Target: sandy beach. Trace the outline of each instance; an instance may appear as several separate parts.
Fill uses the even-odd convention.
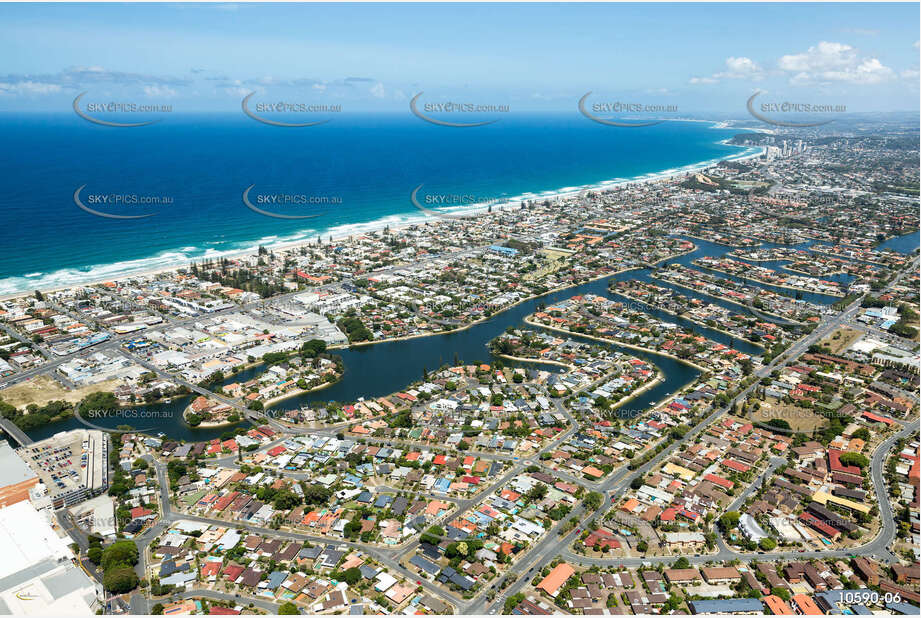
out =
[[[599,193],[629,186],[671,182],[677,177],[712,169],[722,161],[738,161],[751,159],[762,155],[764,150],[758,147],[756,152],[728,156],[717,161],[703,161],[677,169],[648,174],[642,177],[620,181],[607,181],[581,186],[572,190],[564,190],[527,197],[515,197],[500,205],[475,205],[459,207],[459,211],[471,215],[487,214],[489,206],[495,211],[518,207],[523,201],[536,200],[553,200],[570,198],[589,191]],[[203,257],[180,261],[166,266],[128,270],[119,276],[93,279],[83,282],[66,285],[39,287],[0,295],[1,300],[31,295],[37,289],[43,292],[53,292],[85,286],[91,286],[122,279],[146,278],[177,270],[202,261]],[[381,231],[386,228],[399,230],[439,220],[420,213],[418,217],[411,217],[398,223],[383,221],[375,221],[357,225],[364,226],[363,231],[333,237],[334,244],[352,237]],[[212,259],[220,258],[235,259],[258,255],[259,245],[245,249],[229,251],[207,258]],[[315,240],[301,240],[261,245],[272,251],[283,251],[313,244]],[[698,120],[713,125],[718,124],[713,121]],[[717,143],[725,144],[726,139]]]

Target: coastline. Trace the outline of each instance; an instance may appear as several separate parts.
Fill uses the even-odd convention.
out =
[[[671,182],[677,177],[710,169],[719,165],[720,161],[742,161],[761,156],[765,150],[760,147],[735,145],[726,143],[730,137],[714,143],[739,148],[741,152],[714,160],[697,161],[676,169],[661,170],[619,181],[605,180],[580,186],[512,197],[502,204],[493,206],[494,210],[502,211],[529,200],[556,200],[575,196],[588,191],[601,193],[622,187]],[[258,244],[260,239],[240,242],[255,242],[255,246],[192,258],[180,259],[170,264],[149,268],[127,269],[115,276],[101,277],[88,277],[86,281],[79,281],[64,285],[57,284],[29,286],[19,290],[0,294],[0,301],[31,295],[36,290],[47,293],[94,285],[121,279],[150,277],[184,268],[206,259],[234,259],[257,255],[260,246],[273,251],[281,251],[299,248],[315,241],[313,237],[274,243]],[[418,216],[412,215],[396,224],[385,219],[350,224],[364,229],[332,237],[334,242],[343,241],[353,236],[378,232],[386,228],[400,230],[433,221],[431,217],[420,212]],[[122,262],[90,265],[90,269],[113,266],[119,264],[153,259],[164,253],[176,253],[176,249],[164,249],[155,255]],[[465,214],[486,214],[488,205],[469,205],[461,208]],[[720,128],[716,121],[698,120],[694,122],[710,123],[712,128]],[[8,278],[26,278],[25,273]],[[51,272],[67,271],[73,269],[59,269]]]

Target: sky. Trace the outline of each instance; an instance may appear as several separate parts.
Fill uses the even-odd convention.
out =
[[[278,101],[341,105],[342,111],[406,111],[411,98],[422,91],[426,100],[509,106],[512,111],[573,110],[587,91],[598,100],[672,106],[681,112],[744,112],[746,99],[758,90],[777,101],[845,105],[848,111],[916,111],[919,107],[919,4],[717,4],[633,4],[0,4],[0,111],[72,111],[73,98],[86,90],[86,101],[171,105],[173,111],[239,112],[242,97],[255,92],[253,101]]]

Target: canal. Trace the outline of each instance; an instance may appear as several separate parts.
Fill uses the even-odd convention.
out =
[[[621,280],[638,279],[674,289],[683,294],[718,304],[737,312],[744,311],[740,306],[673,286],[649,277],[651,269],[643,268],[596,280],[528,300],[469,328],[448,333],[335,350],[343,359],[345,370],[342,380],[325,389],[288,398],[277,403],[268,410],[270,414],[331,401],[348,402],[391,394],[422,378],[423,374],[445,365],[492,361],[487,343],[510,327],[525,328],[524,318],[537,310],[576,295],[594,294],[624,301],[624,297],[608,294],[608,284],[611,279]],[[232,428],[191,428],[182,420],[182,412],[194,397],[184,396],[167,403],[138,406],[121,411],[117,417],[93,418],[94,424],[113,429],[124,424],[151,434],[162,433],[172,439],[191,441],[211,440],[228,433]],[[663,374],[664,380],[624,407],[623,416],[633,416],[692,382],[700,374],[695,368],[665,356],[641,352],[611,344],[601,344],[636,356],[655,364]],[[645,311],[654,317],[691,328],[709,338],[748,354],[759,355],[762,349],[750,343],[646,306]],[[683,264],[695,268],[690,262],[704,256],[718,257],[727,254],[732,248],[690,238],[698,248],[694,252],[664,262]],[[33,439],[39,440],[64,430],[85,427],[78,419],[73,418],[28,432]],[[918,233],[889,240],[887,248],[908,253],[918,248]],[[263,367],[255,366],[235,375],[227,381],[244,381],[259,374]],[[837,298],[814,294],[803,294],[802,299],[824,305],[834,302]],[[719,278],[738,280],[750,286],[770,287],[713,272]],[[795,246],[807,248],[811,242]],[[573,335],[573,339],[588,340]]]

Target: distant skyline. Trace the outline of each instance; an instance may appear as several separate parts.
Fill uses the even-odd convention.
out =
[[[785,101],[841,105],[854,112],[916,111],[919,107],[919,4],[865,4],[247,4],[56,4],[0,4],[0,111],[70,111],[74,97],[88,90],[87,101],[171,104],[173,111],[239,112],[242,97],[254,91],[256,99],[342,106],[342,111],[405,111],[412,97],[423,90],[427,99],[509,106],[510,111],[572,111],[581,96],[591,90],[599,100],[675,106],[678,114],[725,112],[745,116],[744,101],[758,89]]]

